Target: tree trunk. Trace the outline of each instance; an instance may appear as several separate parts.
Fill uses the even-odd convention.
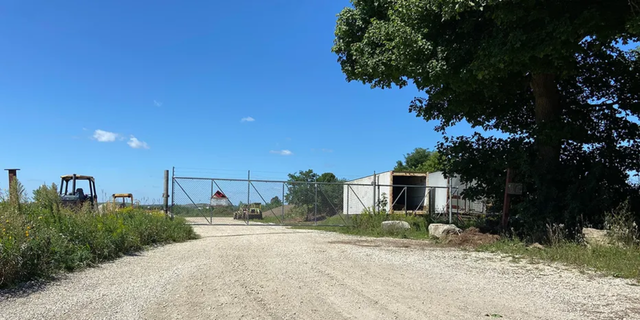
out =
[[[535,140],[537,151],[536,178],[537,192],[537,210],[536,219],[539,223],[540,232],[545,234],[544,223],[558,220],[561,215],[559,203],[558,172],[561,148],[561,133],[559,132],[561,120],[561,107],[559,94],[554,74],[534,74],[530,82],[535,101],[535,117],[537,128],[535,135]]]
[[[542,163],[554,166],[559,160],[561,145],[561,140],[556,130],[559,129],[559,125],[561,113],[561,108],[559,98],[559,94],[554,74],[534,74],[531,81],[531,86],[533,91],[535,102],[535,117],[538,128],[536,139],[537,139],[538,155],[539,159]]]

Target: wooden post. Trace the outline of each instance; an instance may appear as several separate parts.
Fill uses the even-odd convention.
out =
[[[505,231],[508,225],[509,214],[510,198],[509,191],[508,189],[511,182],[511,172],[510,168],[507,168],[507,172],[505,188],[504,197],[503,208],[502,227]]]
[[[10,203],[14,204],[17,203],[19,195],[18,196],[17,183],[17,171],[21,169],[5,169],[7,172],[8,170],[9,189]]]

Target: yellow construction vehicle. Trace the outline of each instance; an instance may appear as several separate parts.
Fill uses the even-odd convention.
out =
[[[249,205],[245,205],[239,210],[234,213],[234,219],[240,219],[244,220],[251,219],[263,219],[263,216],[261,208],[261,203],[257,202]]]
[[[114,204],[115,205],[118,200],[118,199],[122,199],[122,202],[118,204],[118,208],[122,209],[123,208],[127,207],[126,199],[130,199],[130,203],[129,207],[133,208],[134,206],[134,199],[132,194],[130,193],[117,193],[112,195],[112,199]]]
[[[85,204],[88,203],[93,211],[98,209],[98,202],[94,177],[85,175],[69,174],[71,175],[62,175],[59,193],[63,206],[75,208],[81,207]],[[84,185],[88,187],[86,191],[80,186],[80,181],[86,181],[88,183]],[[71,185],[71,190],[68,189]]]

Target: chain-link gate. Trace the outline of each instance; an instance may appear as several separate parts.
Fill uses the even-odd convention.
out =
[[[343,182],[323,182],[238,179],[187,177],[172,176],[171,213],[176,216],[189,217],[196,222],[221,225],[266,225],[289,226],[300,225],[345,226],[351,225],[353,217],[366,212],[373,213],[416,215],[429,215],[436,220],[449,221],[462,219],[462,215],[478,209],[478,203],[462,199],[459,190],[451,187],[451,183],[444,180],[435,185],[419,184],[378,184],[375,179],[365,183]],[[480,206],[480,210],[484,211],[485,207]]]
[[[338,183],[316,183],[239,179],[184,177],[172,177],[172,190],[171,213],[176,216],[202,219],[209,224],[240,225],[258,224],[263,225],[310,225],[343,226],[347,225],[349,219],[345,217],[343,195],[344,184]]]

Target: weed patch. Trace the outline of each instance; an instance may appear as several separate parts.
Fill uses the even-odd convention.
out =
[[[35,201],[17,205],[0,199],[0,287],[8,287],[18,283],[38,279],[49,278],[59,272],[75,270],[142,250],[146,246],[184,241],[196,238],[196,234],[183,218],[169,219],[161,212],[149,212],[139,209],[130,208],[98,214],[87,210],[71,211],[61,207],[54,184],[51,188],[44,186],[35,192]]]

